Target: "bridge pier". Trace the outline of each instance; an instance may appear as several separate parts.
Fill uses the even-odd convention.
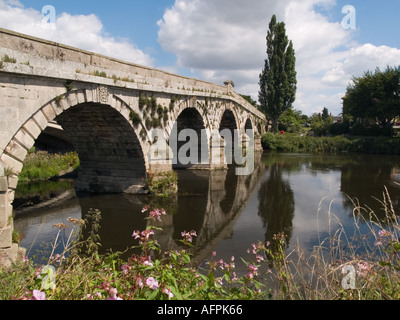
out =
[[[12,203],[14,199],[15,190],[17,183],[17,178],[14,176],[5,176],[5,172],[4,166],[0,163],[0,267],[8,267],[12,262],[16,260],[18,255],[19,249],[19,245],[12,242],[12,236],[14,228],[13,223],[13,210]]]

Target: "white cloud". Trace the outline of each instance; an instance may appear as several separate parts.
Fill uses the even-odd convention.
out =
[[[358,76],[367,70],[388,65],[399,64],[400,49],[385,47],[377,47],[371,44],[358,44],[353,38],[356,32],[342,29],[341,21],[332,22],[320,12],[339,9],[335,0],[254,0],[250,3],[237,0],[176,0],[174,6],[165,12],[163,19],[159,21],[159,41],[164,50],[171,52],[177,56],[177,65],[181,68],[193,69],[205,80],[220,83],[229,78],[236,83],[236,91],[245,94],[250,94],[257,100],[259,75],[263,67],[266,56],[266,33],[271,16],[276,13],[278,20],[286,22],[288,36],[293,41],[296,51],[298,78],[298,93],[295,107],[307,114],[321,111],[325,106],[336,115],[342,111],[342,100],[348,83],[354,76]],[[325,10],[315,10],[317,5]]]
[[[115,39],[114,37],[107,35],[103,28],[101,20],[95,14],[87,15],[73,15],[66,13],[62,13],[57,16],[55,24],[43,23],[43,14],[35,9],[25,8],[16,0],[0,0],[0,27],[22,33],[61,43],[82,49],[127,61],[142,65],[153,66],[153,59],[138,48],[127,39]]]

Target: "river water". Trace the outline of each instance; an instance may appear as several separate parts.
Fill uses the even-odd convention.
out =
[[[203,261],[216,252],[218,257],[229,260],[232,256],[245,258],[252,243],[270,241],[275,233],[286,233],[289,250],[298,245],[309,252],[332,232],[341,227],[351,234],[355,224],[353,215],[354,201],[368,207],[379,216],[382,212],[379,200],[383,200],[383,192],[387,187],[396,213],[400,205],[400,157],[388,156],[353,155],[327,155],[285,154],[261,154],[256,160],[255,170],[251,176],[236,177],[234,167],[227,171],[179,171],[179,195],[169,199],[156,199],[150,196],[112,195],[82,196],[56,200],[38,207],[17,209],[14,227],[24,236],[21,246],[27,248],[30,257],[46,256],[48,250],[43,254],[44,248],[51,246],[58,231],[53,225],[60,222],[67,223],[68,218],[81,218],[92,208],[102,211],[100,235],[103,250],[123,251],[135,244],[131,234],[136,230],[143,230],[148,226],[141,211],[145,205],[166,209],[167,215],[158,226],[164,230],[155,234],[164,251],[178,247],[181,231],[196,231],[198,236],[194,241],[196,261]],[[59,239],[67,240],[72,229],[62,230]],[[365,226],[360,222],[361,230]]]

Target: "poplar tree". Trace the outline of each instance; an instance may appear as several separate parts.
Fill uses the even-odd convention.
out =
[[[297,75],[295,65],[296,63],[295,52],[292,41],[288,39],[284,22],[277,22],[276,16],[273,14],[267,35],[267,58],[265,61],[265,66],[260,76],[260,82],[259,101],[262,112],[272,121],[272,131],[276,132],[278,129],[278,122],[279,118],[283,113],[291,108],[295,100],[297,87]]]

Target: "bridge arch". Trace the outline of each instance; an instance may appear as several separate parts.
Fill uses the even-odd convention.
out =
[[[129,121],[129,116],[131,109],[126,103],[114,96],[110,96],[102,87],[96,90],[82,89],[68,92],[53,99],[44,105],[26,122],[21,126],[6,148],[3,156],[12,159],[13,173],[16,177],[22,171],[23,163],[29,149],[33,147],[37,138],[46,129],[50,122],[56,121],[64,130],[71,139],[80,159],[80,166],[77,191],[107,193],[134,192],[139,188],[143,187],[143,179],[146,173],[147,162],[143,151],[145,147],[138,137],[138,128],[134,128]]]
[[[195,169],[208,168],[210,163],[209,143],[210,135],[210,125],[205,111],[197,102],[193,103],[183,102],[175,113],[175,117],[174,124],[169,135],[169,146],[171,147],[173,154],[173,168],[178,169],[197,168]]]

